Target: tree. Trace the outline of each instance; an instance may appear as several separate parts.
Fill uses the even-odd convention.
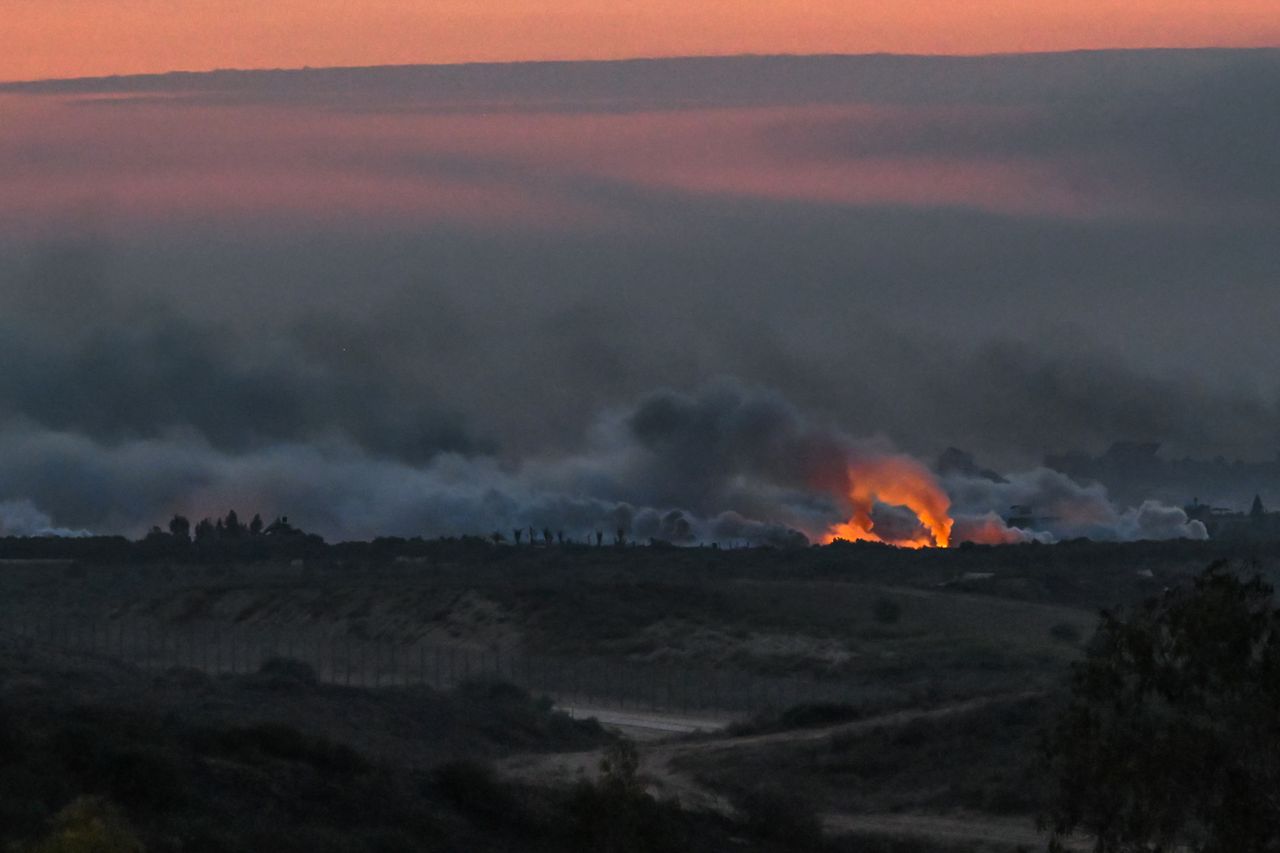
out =
[[[168,528],[170,533],[174,538],[186,541],[190,541],[191,529],[190,521],[185,517],[181,515],[175,514],[169,523]]]
[[[521,543],[523,533],[523,529],[517,528],[513,530],[513,535],[514,541],[517,546]]]
[[[259,513],[255,513],[248,527],[249,533],[253,536],[259,536],[263,531],[264,523]]]
[[[238,537],[245,531],[241,524],[235,511],[230,509],[224,521],[224,532],[229,537]]]
[[[196,543],[205,543],[212,540],[215,536],[215,528],[212,522],[208,518],[204,518],[195,526],[194,538]]]
[[[1280,618],[1271,587],[1257,577],[1244,582],[1217,562],[1189,586],[1172,590],[1126,614],[1104,613],[1097,633],[1073,673],[1071,701],[1045,739],[1045,751],[1056,785],[1046,820],[1055,835],[1050,849],[1063,850],[1058,837],[1080,829],[1094,836],[1098,853],[1130,853],[1184,849],[1206,853],[1273,853],[1280,850],[1280,668]]]

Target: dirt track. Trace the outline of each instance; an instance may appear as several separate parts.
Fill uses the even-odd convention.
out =
[[[636,743],[640,754],[640,774],[653,796],[677,799],[686,808],[732,814],[735,809],[727,799],[672,766],[675,759],[693,754],[730,750],[745,750],[772,744],[819,741],[834,735],[864,732],[887,726],[900,726],[916,720],[939,718],[976,709],[995,702],[1027,698],[1036,695],[1035,691],[973,699],[927,710],[908,710],[827,726],[743,736],[653,740]],[[1014,849],[1020,847],[1043,848],[1048,836],[1036,830],[1033,820],[976,814],[944,815],[894,813],[890,814],[824,814],[823,823],[833,834],[864,834],[925,838],[942,842],[976,842]],[[599,772],[602,751],[517,756],[502,763],[500,770],[514,777],[537,782],[567,784],[579,779],[594,779]],[[1087,842],[1078,839],[1067,845],[1071,849],[1089,850]]]

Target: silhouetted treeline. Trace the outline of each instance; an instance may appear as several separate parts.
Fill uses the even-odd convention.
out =
[[[268,526],[257,513],[246,525],[232,509],[225,517],[201,520],[193,525],[188,518],[177,514],[168,522],[167,530],[157,526],[141,539],[133,541],[121,536],[65,537],[7,537],[0,540],[0,559],[41,560],[68,560],[101,563],[142,562],[160,560],[186,562],[246,562],[303,558],[323,555],[328,547],[320,536],[307,533],[291,525],[286,517],[279,517]]]
[[[322,558],[381,562],[418,558],[438,560],[471,559],[485,554],[486,559],[534,550],[579,551],[605,548],[626,549],[642,544],[629,539],[625,530],[620,527],[609,544],[602,530],[577,541],[560,529],[514,528],[511,540],[498,530],[486,537],[470,535],[432,538],[379,537],[371,540],[327,544],[322,537],[291,525],[287,516],[279,516],[268,525],[258,513],[245,523],[234,509],[223,517],[195,520],[176,513],[164,527],[157,525],[138,541],[119,536],[59,537],[0,537],[0,560],[67,560],[100,563],[117,563],[158,561],[212,563]],[[650,548],[675,548],[664,540],[649,538]]]

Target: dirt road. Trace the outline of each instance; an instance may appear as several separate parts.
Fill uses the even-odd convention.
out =
[[[906,710],[834,725],[734,737],[716,736],[642,741],[637,743],[640,757],[639,773],[653,796],[677,799],[685,808],[731,814],[735,811],[728,800],[672,766],[676,759],[694,754],[730,750],[748,750],[772,744],[813,742],[841,734],[864,732],[887,726],[900,726],[916,720],[940,718],[981,708],[991,703],[1031,697],[1038,694],[1029,692],[972,699],[936,708]],[[1037,831],[1031,818],[1006,818],[980,814],[944,815],[894,813],[890,814],[829,814],[822,817],[828,830],[836,834],[862,834],[926,838],[942,842],[974,842],[1015,849],[1022,847],[1043,850],[1048,837]],[[594,779],[599,772],[602,751],[518,756],[504,762],[499,769],[513,777],[542,783],[567,784],[579,779]],[[1078,840],[1069,845],[1069,849],[1089,850],[1086,842]]]

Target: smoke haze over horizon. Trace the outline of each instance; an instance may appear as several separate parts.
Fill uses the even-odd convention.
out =
[[[1207,50],[969,58],[811,57],[192,75],[0,87],[0,357],[0,530],[141,530],[172,513],[283,512],[326,535],[485,533],[528,524],[591,531],[615,518],[643,537],[784,541],[792,528],[817,538],[847,510],[837,483],[851,453],[908,454],[927,461],[956,444],[1009,476],[1002,486],[943,474],[961,528],[1025,502],[1081,511],[1052,536],[1195,536],[1164,504],[1124,503],[1039,467],[1047,451],[1101,452],[1115,440],[1161,441],[1171,456],[1273,459],[1280,444],[1276,282],[1280,273],[1280,111],[1280,50]],[[1239,506],[1257,488],[1242,481],[1237,492],[1198,496]]]

